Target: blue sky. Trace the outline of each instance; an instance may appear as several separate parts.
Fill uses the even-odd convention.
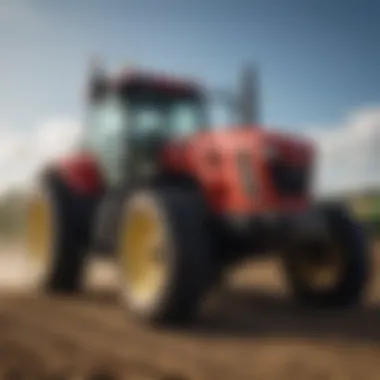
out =
[[[77,118],[81,117],[84,100],[82,96],[85,77],[86,61],[93,51],[103,55],[112,69],[128,61],[201,78],[216,86],[234,85],[239,65],[246,59],[258,60],[261,70],[263,117],[265,123],[296,129],[317,125],[325,128],[340,121],[351,111],[364,106],[377,105],[380,101],[379,72],[380,68],[379,27],[380,5],[376,0],[236,0],[232,1],[214,0],[82,0],[0,0],[0,44],[1,48],[0,73],[0,123],[24,129],[51,115],[69,115]]]

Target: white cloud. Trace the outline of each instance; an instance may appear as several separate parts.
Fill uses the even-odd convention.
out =
[[[35,136],[35,143],[36,145],[34,149],[39,152],[40,157],[44,159],[56,157],[66,153],[68,150],[72,149],[80,137],[81,133],[80,127],[78,123],[72,120],[63,118],[55,118],[47,121],[41,124],[41,127],[37,129]]]
[[[341,125],[336,126],[329,130],[313,130],[308,133],[315,141],[317,145],[319,153],[318,168],[316,182],[318,192],[323,193],[336,192],[350,190],[354,191],[366,188],[380,187],[380,108],[358,110],[347,118],[346,122]]]
[[[34,133],[17,133],[8,128],[0,128],[0,193],[12,188],[27,185],[42,166],[49,161],[60,157],[68,153],[73,149],[80,138],[81,132],[79,124],[75,121],[68,118],[61,118],[57,117],[40,123],[38,127],[33,129]]]

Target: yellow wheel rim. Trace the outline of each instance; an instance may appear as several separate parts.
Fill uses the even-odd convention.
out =
[[[142,303],[152,300],[164,284],[167,272],[167,267],[165,257],[165,251],[167,248],[167,240],[164,226],[154,205],[142,204],[136,204],[136,207],[131,207],[127,213],[125,222],[121,230],[121,244],[120,251],[122,262],[122,266],[123,276],[126,280],[129,294],[133,302]]]
[[[302,257],[301,253],[297,267],[298,275],[302,282],[311,288],[319,290],[330,289],[337,285],[342,277],[344,266],[344,260],[342,247],[335,243],[331,243],[323,255],[323,257],[314,262],[308,258],[307,254]]]
[[[34,264],[45,265],[50,257],[50,253],[52,236],[52,217],[51,206],[48,198],[43,194],[37,194],[30,198],[28,203],[26,219],[27,237],[27,249],[28,255]]]

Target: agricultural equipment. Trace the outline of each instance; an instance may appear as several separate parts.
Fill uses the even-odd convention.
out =
[[[204,295],[230,266],[259,252],[276,251],[281,257],[285,273],[296,300],[323,306],[345,306],[359,301],[366,284],[368,268],[368,257],[366,241],[361,228],[344,207],[338,204],[318,204],[312,197],[312,177],[316,154],[313,145],[305,139],[295,135],[261,128],[254,120],[252,76],[245,74],[239,97],[224,97],[240,119],[238,123],[225,127],[217,126],[207,120],[211,93],[198,83],[141,70],[127,70],[113,77],[98,69],[91,75],[88,99],[88,120],[80,147],[74,155],[50,164],[41,173],[40,185],[28,202],[28,249],[30,262],[39,270],[39,280],[44,289],[53,292],[75,293],[81,289],[83,273],[89,252],[100,251],[114,256],[119,268],[121,297],[126,308],[139,319],[155,323],[184,323],[194,316]]]

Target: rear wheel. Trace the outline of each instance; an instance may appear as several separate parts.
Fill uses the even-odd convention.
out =
[[[63,292],[74,292],[80,289],[84,264],[85,248],[81,215],[77,205],[74,201],[75,197],[60,180],[53,176],[44,181],[41,185],[28,199],[26,217],[26,250],[28,267],[32,276],[33,283],[41,290]]]
[[[183,191],[176,189],[166,189],[153,191],[139,190],[130,195],[126,201],[120,223],[118,251],[121,263],[122,292],[123,300],[131,314],[150,323],[173,324],[189,322],[195,313],[199,302],[207,289],[213,272],[212,247],[204,213],[198,197],[192,191]]]
[[[295,244],[286,251],[284,257],[287,276],[295,296],[301,302],[318,306],[344,306],[357,303],[363,294],[368,279],[369,263],[369,255],[366,238],[362,227],[353,220],[343,208],[332,206],[323,210],[327,223],[329,236],[327,242],[306,242],[306,244]]]

